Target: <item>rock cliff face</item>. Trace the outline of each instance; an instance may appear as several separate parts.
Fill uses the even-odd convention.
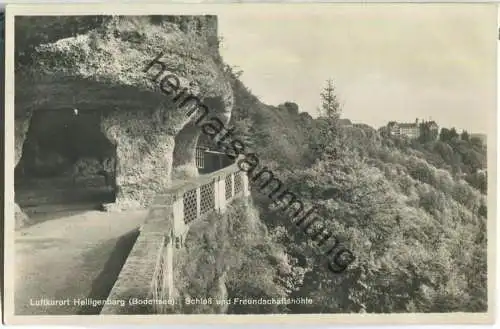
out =
[[[163,53],[161,61],[165,63],[168,71],[179,78],[180,90],[187,88],[185,95],[197,95],[210,108],[210,116],[217,115],[224,123],[229,120],[233,102],[232,90],[222,70],[222,64],[218,51],[216,17],[210,16],[118,16],[94,19],[83,32],[80,28],[73,36],[57,39],[50,30],[43,31],[51,42],[20,50],[26,58],[26,52],[31,52],[29,61],[18,66],[16,73],[16,164],[21,157],[23,144],[33,111],[53,110],[70,111],[75,108],[82,112],[99,110],[101,114],[100,130],[116,148],[117,166],[116,170],[117,206],[147,206],[156,193],[168,187],[173,166],[195,166],[194,150],[200,131],[186,115],[186,108],[181,108],[167,95],[159,90],[159,83],[152,80],[161,65],[154,65],[147,73],[143,71],[158,54]],[[36,25],[20,22],[16,26],[16,35],[23,40],[23,34],[37,29]],[[64,22],[51,25],[41,20],[40,29],[50,26],[62,34]],[[75,27],[77,18],[71,18],[71,26]]]
[[[24,116],[15,117],[15,164],[18,164],[21,158],[23,145],[29,125],[29,118]],[[29,221],[28,217],[19,206],[17,203],[14,205],[15,221],[15,229],[19,229],[26,225]]]

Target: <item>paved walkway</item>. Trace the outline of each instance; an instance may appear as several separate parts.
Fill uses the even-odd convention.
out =
[[[109,213],[91,210],[95,208],[97,199],[102,198],[99,187],[92,191],[92,181],[86,182],[85,189],[72,190],[67,187],[67,178],[59,180],[43,180],[28,184],[26,188],[19,187],[16,191],[16,199],[24,210],[36,224],[15,232],[15,310],[17,315],[39,315],[98,314],[102,306],[81,306],[76,304],[74,300],[89,299],[101,300],[107,297],[137,237],[139,227],[144,221],[147,215],[147,210],[117,213]],[[61,305],[39,305],[42,299],[46,299],[50,302],[58,301]],[[170,185],[185,183],[186,179],[176,179]],[[65,205],[55,203],[65,201]]]
[[[137,230],[147,216],[147,210],[130,212],[116,213],[107,213],[96,211],[87,211],[74,215],[44,221],[15,233],[15,302],[16,314],[21,315],[35,314],[39,315],[48,314],[98,314],[100,307],[89,307],[74,305],[74,299],[106,299],[125,260],[137,236]],[[43,298],[53,301],[58,300],[65,305],[51,306],[33,306]],[[69,299],[69,305],[61,301]]]

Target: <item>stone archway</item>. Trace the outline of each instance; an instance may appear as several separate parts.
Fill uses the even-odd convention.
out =
[[[205,33],[194,33],[189,29],[183,32],[175,21],[163,20],[161,25],[144,18],[120,16],[98,24],[97,28],[78,37],[70,37],[29,50],[30,61],[16,72],[16,112],[41,107],[73,107],[85,111],[98,108],[106,110],[100,125],[101,132],[116,148],[116,201],[114,207],[124,209],[148,206],[156,194],[163,192],[170,186],[173,164],[193,163],[196,140],[189,132],[190,128],[184,111],[170,101],[174,95],[163,92],[174,88],[158,88],[161,75],[175,75],[179,81],[177,91],[185,90],[185,94],[201,95],[218,103],[213,112],[226,115],[228,120],[233,103],[231,86],[223,71],[216,45],[210,44],[208,39],[218,36],[214,18],[198,27]],[[24,27],[16,30],[16,36],[30,33]],[[186,22],[206,20],[194,17],[185,18]],[[81,59],[84,52],[86,60],[64,60],[68,58]],[[174,151],[177,134],[179,147]],[[143,33],[137,33],[137,23]],[[184,149],[180,146],[184,143],[190,146]],[[30,29],[38,27],[30,25]]]
[[[196,148],[200,140],[210,140],[213,145],[216,145],[211,136],[206,135],[203,131],[202,127],[203,123],[209,121],[215,117],[221,121],[224,125],[228,123],[230,118],[230,112],[226,111],[226,107],[223,101],[222,97],[206,97],[202,103],[209,109],[206,115],[200,110],[194,113],[192,118],[175,137],[175,145],[173,153],[173,179],[179,179],[198,176],[199,172],[196,163]]]
[[[198,170],[195,157],[196,155],[196,148],[200,133],[200,128],[192,121],[183,127],[183,129],[175,136],[175,144],[173,152],[173,159],[172,180],[181,179],[198,176]]]

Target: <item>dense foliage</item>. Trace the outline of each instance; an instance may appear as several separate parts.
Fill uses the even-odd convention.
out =
[[[232,122],[241,138],[251,144],[262,163],[269,167],[306,204],[315,205],[321,215],[328,220],[330,230],[340,237],[356,255],[356,260],[343,274],[332,274],[312,251],[309,239],[297,232],[287,217],[270,205],[270,200],[255,190],[253,194],[260,211],[261,219],[290,256],[299,260],[295,266],[307,272],[304,279],[289,296],[312,297],[313,305],[291,307],[291,312],[481,312],[487,310],[487,288],[486,229],[487,225],[486,176],[486,146],[477,138],[471,139],[468,133],[459,135],[455,129],[442,129],[440,136],[429,136],[415,140],[389,138],[383,129],[377,130],[362,124],[342,125],[338,119],[327,116],[313,119],[293,102],[271,107],[262,103],[228,69],[236,99],[236,109],[233,113]]]
[[[184,313],[275,313],[288,311],[284,305],[240,305],[236,303],[222,305],[217,302],[237,297],[241,299],[278,298],[285,297],[301,284],[305,271],[298,267],[293,267],[295,260],[285,253],[284,249],[268,231],[266,227],[259,219],[258,213],[250,200],[241,199],[230,205],[224,215],[214,214],[191,228],[186,239],[186,248],[180,249],[175,258],[175,282],[181,298],[212,298],[213,303],[205,305],[201,304],[183,305],[177,312]]]

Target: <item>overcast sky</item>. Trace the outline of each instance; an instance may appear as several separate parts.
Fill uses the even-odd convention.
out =
[[[453,126],[473,132],[486,132],[488,128],[488,117],[496,108],[496,69],[497,11],[492,5],[380,4],[374,5],[352,4],[325,4],[313,6],[283,6],[277,11],[275,6],[265,10],[258,7],[219,14],[219,33],[224,39],[221,51],[226,62],[243,70],[242,81],[265,103],[276,105],[285,101],[295,101],[301,109],[315,116],[321,90],[329,77],[335,81],[340,99],[344,105],[344,117],[378,127],[392,120],[413,122],[416,118],[427,119],[431,117],[442,126]]]

